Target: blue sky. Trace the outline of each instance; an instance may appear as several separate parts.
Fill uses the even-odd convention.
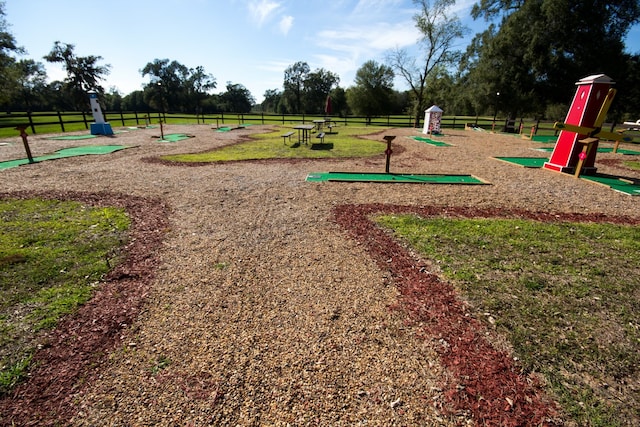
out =
[[[150,80],[138,71],[156,58],[175,60],[191,69],[201,65],[216,78],[218,85],[214,92],[224,92],[227,82],[243,84],[260,103],[266,89],[281,89],[285,68],[299,61],[306,61],[312,70],[323,68],[338,74],[342,88],[352,86],[356,70],[365,62],[372,59],[382,63],[389,49],[413,47],[419,36],[411,19],[416,10],[412,0],[71,0],[5,0],[6,19],[17,42],[27,50],[27,57],[45,63],[50,80],[63,79],[65,74],[60,66],[48,64],[41,58],[51,50],[55,41],[76,45],[75,52],[78,56],[98,55],[103,57],[101,64],[111,64],[111,71],[104,84],[104,88],[116,87],[123,95],[139,89]],[[463,49],[474,33],[483,30],[487,24],[470,20],[469,11],[475,0],[458,0],[453,11],[471,30],[468,38],[460,41],[459,49]],[[640,52],[640,26],[635,26],[628,38],[628,51],[635,53]],[[396,89],[404,89],[402,82],[397,80]]]

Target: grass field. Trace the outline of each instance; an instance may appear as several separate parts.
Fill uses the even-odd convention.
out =
[[[637,386],[640,364],[640,325],[636,314],[640,312],[640,228],[607,224],[561,223],[543,223],[527,220],[491,219],[423,219],[413,216],[384,216],[377,219],[379,223],[393,230],[427,258],[434,261],[442,272],[473,305],[478,317],[485,320],[488,326],[509,340],[520,363],[527,372],[538,372],[544,375],[549,389],[556,397],[564,409],[578,425],[603,426],[626,425],[629,419],[638,419],[640,412],[640,392]]]
[[[341,126],[334,128],[335,132],[325,134],[324,143],[319,144],[315,134],[311,134],[311,141],[307,144],[298,144],[294,133],[290,142],[285,143],[281,135],[293,129],[290,127],[281,126],[278,130],[271,132],[252,135],[250,141],[226,146],[209,152],[164,156],[163,160],[179,162],[212,162],[267,159],[276,158],[328,158],[351,157],[364,157],[382,154],[387,146],[384,142],[358,138],[359,135],[375,132],[384,129],[349,126]]]
[[[0,394],[6,393],[27,373],[32,355],[43,331],[52,329],[62,317],[72,312],[89,299],[105,273],[118,262],[120,248],[126,240],[126,232],[129,226],[129,219],[122,210],[109,208],[88,208],[79,203],[41,200],[7,200],[0,200]]]

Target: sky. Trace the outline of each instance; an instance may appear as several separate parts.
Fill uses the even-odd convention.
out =
[[[27,52],[25,57],[44,63],[50,81],[64,79],[66,74],[60,65],[47,63],[42,57],[50,52],[56,41],[74,45],[76,56],[101,56],[100,65],[110,65],[110,71],[102,86],[109,91],[114,88],[123,95],[142,88],[149,80],[149,76],[143,77],[139,70],[156,59],[174,60],[190,68],[201,66],[216,79],[217,87],[212,93],[225,92],[227,83],[243,84],[260,103],[267,89],[282,89],[285,69],[299,61],[307,62],[312,71],[322,68],[338,74],[342,88],[352,86],[356,72],[368,59],[384,64],[386,53],[397,48],[414,49],[419,36],[412,19],[417,10],[411,0],[80,0],[5,0],[5,18],[9,26],[8,30]],[[476,0],[458,0],[450,12],[457,15],[470,30],[466,39],[460,39],[457,48],[463,50],[476,32],[483,31],[488,24],[470,19],[469,12]],[[640,53],[640,25],[636,25],[627,36],[627,52]],[[396,90],[406,89],[403,81],[396,78]]]

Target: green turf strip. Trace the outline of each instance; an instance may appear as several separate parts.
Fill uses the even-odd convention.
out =
[[[530,140],[534,142],[548,143],[555,142],[556,142],[558,138],[558,136],[544,135],[534,135]]]
[[[45,139],[54,140],[78,140],[96,138],[97,136],[98,135],[86,134],[84,135],[69,135],[63,136],[49,137]]]
[[[158,140],[158,142],[176,142],[194,137],[191,135],[180,133],[176,133],[178,134],[166,134],[165,133],[164,138]]]
[[[621,149],[619,148],[616,153],[626,155],[640,155],[640,151],[629,150],[625,149]],[[613,151],[613,147],[598,147],[597,152],[600,153],[612,153]],[[537,148],[536,150],[548,152],[552,152],[554,149],[554,147],[540,147],[542,148]]]
[[[580,178],[586,180],[609,186],[611,188],[616,191],[631,195],[640,195],[640,184],[635,184],[616,177],[597,174],[595,175],[581,175]]]
[[[417,141],[426,143],[431,145],[440,147],[447,146],[451,146],[450,144],[440,141],[436,141],[429,138],[415,136],[411,138]]]
[[[495,157],[495,159],[506,162],[529,168],[539,168],[543,167],[544,163],[548,161],[548,158],[530,157]]]
[[[378,173],[339,172],[338,172],[325,172],[321,173],[312,173],[307,176],[306,181],[316,182],[329,181],[364,182],[404,183],[441,184],[485,184],[487,183],[471,175],[464,175],[406,174]]]
[[[67,148],[59,150],[52,154],[35,157],[33,159],[35,163],[48,160],[86,155],[94,155],[109,154],[129,147],[121,145],[102,145],[98,146],[88,146]],[[28,159],[19,159],[0,162],[0,169],[6,169],[15,167],[29,163]]]

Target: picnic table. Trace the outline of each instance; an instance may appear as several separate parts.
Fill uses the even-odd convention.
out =
[[[297,125],[292,128],[298,130],[298,142],[300,143],[304,143],[306,144],[309,140],[310,142],[310,131],[314,129],[316,125],[312,125],[300,124],[302,125]]]
[[[316,119],[318,120],[313,120],[314,126],[315,126],[317,131],[320,131],[322,128],[325,122],[325,120],[323,119]]]

